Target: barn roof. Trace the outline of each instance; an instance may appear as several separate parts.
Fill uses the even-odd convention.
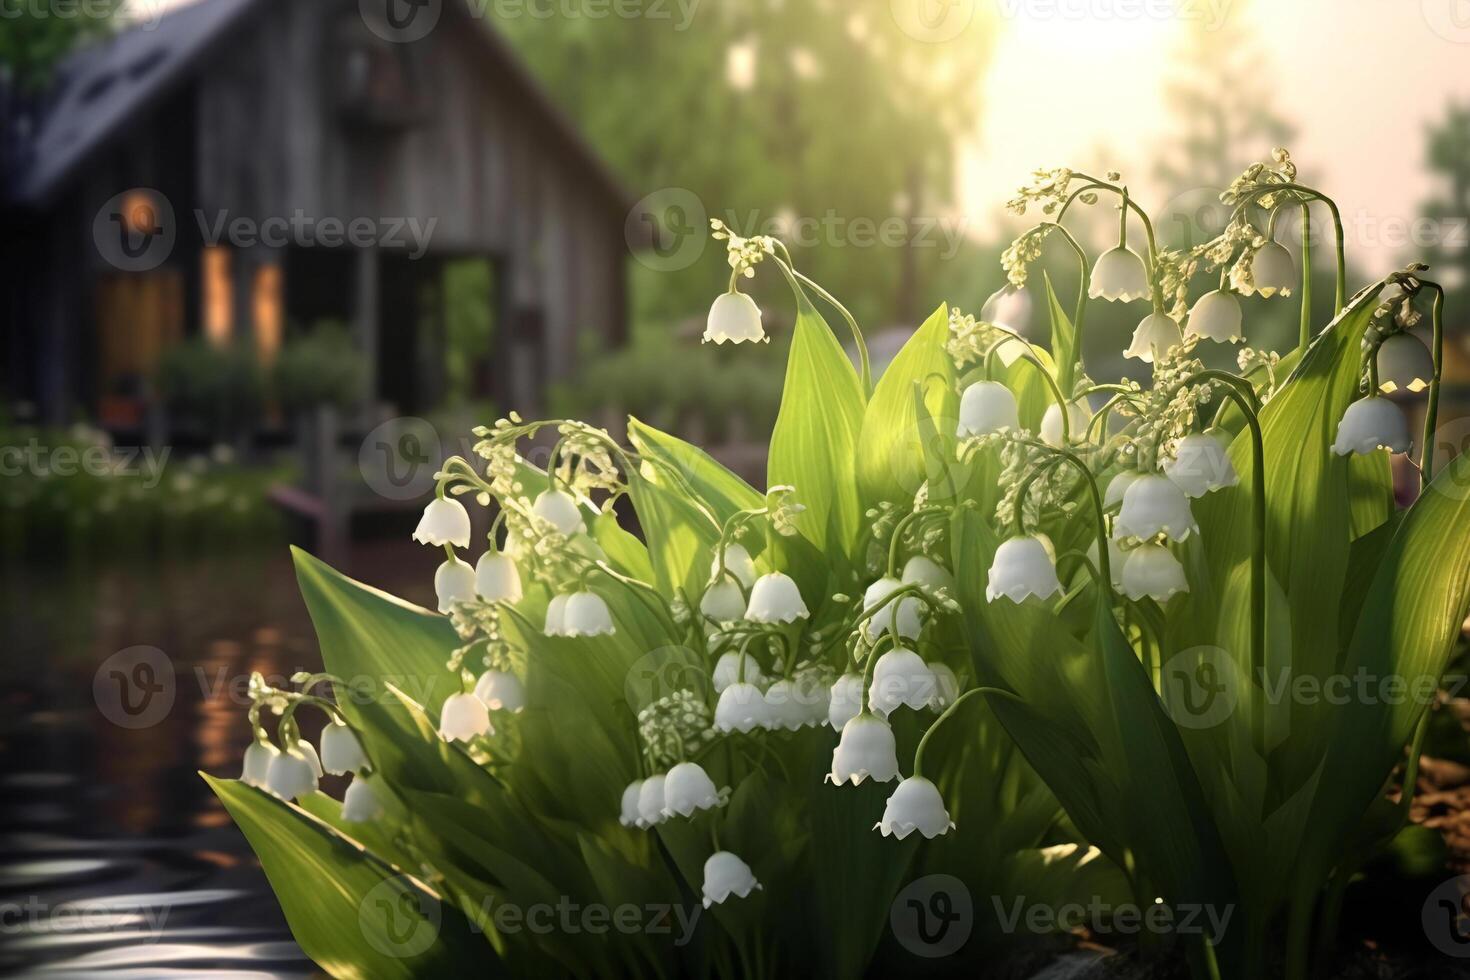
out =
[[[32,132],[16,139],[0,162],[7,169],[0,184],[0,203],[44,208],[89,159],[124,130],[128,124],[188,81],[219,43],[245,22],[251,13],[277,0],[199,0],[171,11],[153,23],[137,25],[76,51],[63,61]],[[632,200],[616,176],[539,84],[507,42],[486,24],[478,32],[498,64],[508,72],[535,115],[545,121],[621,211],[627,209]]]

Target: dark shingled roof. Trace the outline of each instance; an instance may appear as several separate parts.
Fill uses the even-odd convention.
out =
[[[189,79],[204,65],[211,50],[256,10],[278,0],[199,0],[175,9],[155,21],[143,22],[74,52],[63,61],[32,132],[15,141],[4,159],[6,170],[0,182],[0,203],[41,209],[89,159],[132,120]],[[492,55],[519,86],[530,110],[545,121],[621,210],[630,206],[632,200],[621,183],[541,87],[507,42],[488,24],[480,24],[480,33]]]

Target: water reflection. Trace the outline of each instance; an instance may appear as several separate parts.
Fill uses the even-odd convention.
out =
[[[235,777],[248,740],[245,691],[251,671],[283,679],[297,671],[321,668],[315,638],[284,547],[263,553],[205,558],[196,562],[55,570],[0,568],[0,629],[7,640],[0,669],[0,974],[57,977],[304,977],[320,975],[296,946],[248,846],[196,772]],[[348,573],[420,603],[430,600],[434,556],[403,542],[359,547],[351,556]],[[328,777],[322,789],[339,796],[345,781]],[[129,652],[124,669],[108,672],[120,650]],[[126,690],[130,678],[147,679],[141,693]],[[309,735],[320,718],[302,716]]]

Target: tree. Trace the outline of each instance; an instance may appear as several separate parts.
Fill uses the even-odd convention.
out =
[[[1448,292],[1447,309],[1463,309],[1470,298],[1470,244],[1466,240],[1466,215],[1470,215],[1470,103],[1463,105],[1453,104],[1448,107],[1444,121],[1429,130],[1426,158],[1428,169],[1442,178],[1443,191],[1424,206],[1423,215],[1433,220],[1437,235],[1425,251],[1425,261],[1430,263],[1435,279],[1443,281]]]
[[[97,2],[76,6],[67,17],[58,12],[63,5],[20,4],[8,11],[3,19],[4,29],[0,31],[0,91],[8,85],[23,93],[35,92],[46,85],[57,63],[79,44],[89,39],[112,31],[122,0],[101,0]]]

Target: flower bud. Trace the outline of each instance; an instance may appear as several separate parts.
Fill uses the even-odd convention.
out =
[[[533,514],[551,524],[563,535],[572,536],[585,531],[586,527],[581,511],[574,497],[565,491],[557,489],[549,489],[540,493],[534,501],[532,509]]]

